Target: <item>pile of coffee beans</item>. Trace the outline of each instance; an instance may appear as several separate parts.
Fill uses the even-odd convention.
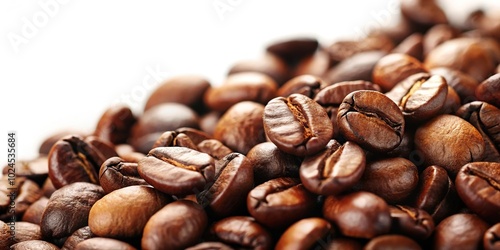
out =
[[[239,62],[232,66],[224,83],[213,85],[202,76],[184,75],[168,79],[149,96],[142,114],[135,114],[126,106],[112,106],[100,117],[93,134],[65,131],[50,136],[41,144],[38,158],[17,163],[16,172],[15,195],[10,195],[6,167],[1,184],[0,207],[0,249],[328,249],[500,249],[500,12],[474,10],[459,24],[451,24],[443,9],[433,0],[403,0],[400,5],[401,17],[397,25],[372,31],[365,39],[335,41],[327,46],[312,38],[301,38],[279,41],[268,46],[260,59]]]

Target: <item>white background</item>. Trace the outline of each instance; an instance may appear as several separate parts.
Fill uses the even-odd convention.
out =
[[[44,0],[35,1],[1,0],[0,8],[0,165],[5,165],[8,131],[16,131],[18,139],[18,160],[36,157],[39,145],[46,136],[62,129],[74,129],[91,133],[102,112],[110,105],[118,101],[127,102],[137,113],[141,110],[147,97],[161,79],[174,75],[186,73],[195,73],[206,77],[214,84],[220,83],[226,74],[229,67],[238,60],[257,58],[262,54],[266,45],[279,39],[300,36],[317,37],[325,46],[338,39],[362,35],[364,30],[397,21],[398,15],[395,10],[398,0],[300,1],[212,0],[194,1],[167,1],[163,0],[135,1],[110,1]],[[445,0],[439,2],[451,7],[448,12],[467,13],[468,6],[499,6],[498,0],[469,1]],[[225,12],[215,9],[214,4],[227,8]],[[52,3],[47,10],[43,3]],[[130,96],[132,100],[126,101],[125,96]]]

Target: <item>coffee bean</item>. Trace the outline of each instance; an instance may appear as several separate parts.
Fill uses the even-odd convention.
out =
[[[47,178],[43,185],[42,190],[45,197],[49,198],[56,189],[53,185],[51,180],[49,179],[51,178]]]
[[[363,243],[352,238],[342,237],[335,237],[328,243],[326,249],[331,250],[362,250],[363,248]]]
[[[500,73],[491,76],[479,84],[475,91],[475,95],[478,100],[484,101],[496,106],[496,107],[500,108]]]
[[[9,249],[10,246],[16,243],[32,240],[42,240],[42,235],[40,230],[40,226],[37,224],[22,221],[18,221],[13,224],[12,222],[6,223],[0,220],[0,245],[1,249]]]
[[[405,54],[415,58],[420,61],[423,59],[424,51],[424,37],[419,33],[415,33],[407,37],[396,46],[391,52],[392,53],[396,53]]]
[[[215,139],[206,139],[196,145],[196,146],[200,152],[208,154],[211,156],[216,160],[220,160],[221,159],[227,155],[233,152],[231,149],[226,146],[221,142]]]
[[[36,183],[28,179],[21,177],[15,178],[13,183],[7,180],[7,176],[3,176],[0,180],[0,220],[7,221],[11,221],[14,215],[16,219],[17,218],[21,218],[30,205],[37,201],[42,196],[42,192]]]
[[[35,202],[30,205],[22,217],[22,221],[30,222],[36,224],[40,224],[42,219],[42,216],[44,211],[47,206],[49,199],[45,197],[41,197]]]
[[[356,184],[361,178],[365,169],[365,165],[366,159],[364,151],[356,144],[348,141],[343,145],[341,145],[333,139],[327,146],[325,150],[313,156],[306,157],[302,163],[300,169],[300,178],[305,188],[316,194],[329,195],[333,195],[341,193],[347,190]]]
[[[179,200],[166,205],[152,216],[145,225],[141,243],[142,249],[184,249],[195,244],[200,241],[204,231],[208,223],[207,215],[201,206],[191,201]]]
[[[326,245],[326,242],[323,241],[323,237],[328,236],[331,232],[332,228],[329,222],[321,218],[312,217],[298,221],[292,225],[282,234],[275,247],[276,250],[295,249],[310,249],[317,245]]]
[[[243,73],[247,73],[249,72],[262,74],[270,77],[273,81],[279,85],[281,85],[286,82],[289,78],[289,70],[287,65],[284,60],[279,57],[271,53],[267,53],[259,58],[251,60],[243,60],[236,63],[229,69],[228,76],[229,77],[234,74]]]
[[[392,235],[385,235],[376,237],[372,239],[365,245],[363,249],[368,250],[382,250],[386,249],[399,250],[420,250],[422,249],[419,244],[410,238],[403,236],[394,234]]]
[[[25,241],[17,243],[9,247],[11,248],[8,249],[15,250],[29,250],[33,249],[42,250],[59,250],[59,248],[55,245],[51,243],[45,241],[39,240],[28,240],[30,241]]]
[[[319,45],[318,39],[310,38],[295,38],[293,39],[278,41],[270,45],[265,50],[279,57],[288,62],[293,62],[300,59],[313,54],[317,49]]]
[[[376,35],[369,36],[363,39],[357,40],[351,40],[337,41],[328,47],[328,51],[330,55],[330,59],[334,62],[340,62],[361,52],[364,52],[378,50],[387,52],[393,49],[394,46],[391,40],[385,35],[380,34]]]
[[[424,210],[407,206],[395,205],[397,206],[390,206],[390,211],[392,222],[391,230],[393,233],[402,234],[406,235],[416,240],[422,240],[426,239],[431,236],[434,230],[435,226],[434,222],[431,216]]]
[[[287,153],[299,156],[303,156],[315,154],[324,148],[332,136],[333,129],[325,110],[317,103],[311,99],[301,94],[293,94],[286,98],[282,97],[278,97],[272,100],[265,106],[263,118],[264,128],[267,137],[281,150]]]
[[[445,67],[438,67],[430,70],[429,72],[434,75],[439,75],[443,77],[448,85],[454,89],[459,96],[463,103],[469,102],[475,100],[475,91],[479,84],[475,79],[468,75],[460,71]]]
[[[265,250],[272,249],[272,238],[268,231],[258,223],[251,217],[241,216],[234,216],[232,217],[228,217],[214,223],[210,228],[209,232],[212,237],[223,242],[224,243],[236,246],[238,248],[249,248],[257,250]]]
[[[408,1],[402,2],[400,7],[402,15],[408,19],[417,29],[421,30],[425,30],[434,25],[448,23],[448,21],[445,13],[435,1],[417,0],[412,0]]]
[[[376,65],[380,59],[387,55],[387,53],[383,51],[368,51],[366,52],[358,53],[344,60],[330,69],[324,74],[323,78],[327,84],[331,84],[344,81],[355,81],[357,80],[372,81],[372,77],[374,69]]]
[[[65,138],[69,135],[76,135],[84,138],[85,134],[84,133],[77,131],[65,130],[67,131],[60,131],[53,134],[44,139],[39,148],[39,153],[41,156],[44,155],[48,155],[53,145],[61,139]]]
[[[308,75],[312,75],[318,77],[320,77],[324,75],[326,71],[330,68],[331,64],[328,52],[321,48],[313,54],[302,59],[297,62],[292,74],[292,76]]]
[[[72,235],[68,237],[61,249],[62,250],[70,250],[75,249],[75,248],[78,244],[79,243],[85,240],[95,237],[95,236],[91,231],[89,226],[85,226],[75,231]]]
[[[438,24],[429,29],[426,33],[424,37],[423,43],[424,55],[426,56],[435,48],[442,43],[452,39],[458,37],[460,32],[452,26],[448,24]]]
[[[219,242],[203,242],[196,245],[186,248],[186,250],[234,250],[233,248],[223,243]]]
[[[77,250],[93,250],[104,249],[125,250],[136,250],[136,248],[129,244],[118,240],[109,238],[96,237],[94,238],[87,239],[77,244],[74,249]]]
[[[206,185],[214,180],[215,172],[215,163],[213,158],[207,154],[183,147],[159,147],[153,149],[149,152],[148,156],[139,161],[138,166],[138,173],[145,181],[157,189],[168,194],[175,195],[180,195],[191,194],[198,190],[202,190]]]
[[[383,92],[386,92],[390,90],[397,84],[408,77],[415,74],[419,73],[423,73],[427,72],[427,71],[423,64],[415,58],[405,54],[396,54],[392,53],[394,54],[389,54],[380,59],[376,64],[373,70],[373,83],[374,83],[380,86]]]
[[[367,90],[359,90],[351,93],[345,97],[342,104],[340,105],[337,117],[337,121],[341,135],[348,140],[356,143],[367,150],[378,152],[385,152],[395,148],[401,143],[405,125],[403,114],[396,104],[380,92]]]
[[[35,182],[40,186],[42,185],[47,178],[48,174],[48,160],[46,156],[42,156],[28,161],[21,160],[16,162],[15,171],[16,177],[25,177]],[[12,173],[12,168],[7,165],[2,170],[3,176],[8,176],[10,170]]]
[[[439,223],[436,228],[434,233],[432,245],[433,249],[475,249],[481,249],[484,234],[489,227],[487,223],[476,216],[472,214],[464,214],[460,213],[448,217]]]
[[[108,108],[100,118],[95,129],[94,134],[96,136],[100,139],[111,143],[115,145],[121,143],[125,143],[130,135],[130,132],[132,127],[136,121],[136,119],[131,110],[126,106],[120,105],[122,106],[115,106]]]
[[[103,163],[100,169],[99,174],[99,181],[105,193],[109,193],[113,191],[127,186],[136,185],[148,185],[148,183],[143,179],[140,176],[137,169],[139,164],[135,163],[125,162],[124,160],[118,157],[111,157]]]
[[[292,94],[301,94],[313,99],[316,94],[325,83],[322,79],[316,76],[310,75],[301,75],[291,79],[278,89],[277,96],[286,97]]]
[[[500,223],[497,223],[488,229],[485,233],[483,239],[483,246],[485,250],[495,250],[500,248],[500,240],[499,235],[500,237]]]

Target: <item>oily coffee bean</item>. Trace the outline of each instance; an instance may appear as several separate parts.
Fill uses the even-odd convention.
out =
[[[376,64],[373,70],[373,83],[374,83],[380,86],[383,92],[389,91],[397,84],[408,77],[415,74],[419,73],[423,73],[427,72],[427,71],[423,64],[415,58],[405,54],[396,54],[392,53],[394,54],[389,54],[380,59]]]
[[[16,216],[16,218],[21,218],[30,205],[37,201],[42,196],[42,192],[39,187],[36,183],[30,180],[25,178],[19,177],[14,179],[13,187],[7,179],[7,176],[3,176],[0,180],[0,220],[9,221],[12,219],[12,216]]]
[[[208,224],[208,218],[202,207],[198,204],[191,201],[183,200],[178,200],[166,205],[152,216],[145,225],[141,243],[142,249],[184,249],[197,243],[201,238]]]
[[[267,136],[280,150],[293,155],[302,156],[312,155],[323,149],[331,138],[333,133],[332,125],[328,118],[326,111],[317,103],[306,96],[299,94],[293,94],[288,97],[277,97],[272,100],[265,106],[264,110],[263,119],[264,129]]]
[[[481,249],[484,234],[489,227],[487,223],[475,215],[459,213],[448,217],[439,223],[436,228],[434,233],[432,245],[433,249],[459,249],[468,250]]]
[[[320,43],[314,38],[295,38],[293,39],[278,41],[270,45],[266,49],[266,51],[275,55],[279,57],[288,62],[293,62],[300,59],[313,54],[317,49]]]
[[[418,169],[412,162],[404,158],[389,158],[372,161],[367,163],[361,179],[355,189],[371,192],[383,198],[387,203],[392,204],[400,203],[410,196],[418,184]]]
[[[422,250],[421,246],[414,240],[405,236],[394,234],[390,235],[384,235],[376,237],[372,239],[364,246],[363,250],[383,250],[387,249],[396,250]]]
[[[267,250],[272,249],[272,238],[268,231],[251,217],[241,216],[234,216],[232,217],[228,217],[214,223],[210,228],[209,233],[215,239],[227,244],[232,245],[238,248],[249,248],[257,250]]]
[[[109,238],[95,237],[93,238],[87,239],[77,244],[74,249],[77,250],[95,250],[104,249],[125,250],[136,250],[136,248],[129,244],[115,239]]]
[[[395,205],[397,206],[390,206],[390,213],[392,220],[391,232],[399,234],[403,234],[413,239],[418,240],[423,240],[429,238],[434,231],[435,225],[432,217],[424,210],[407,206]]]
[[[55,245],[51,243],[41,240],[27,240],[29,241],[25,241],[17,243],[9,247],[10,250],[30,250],[34,249],[41,250],[59,250],[59,248]]]
[[[361,178],[365,169],[366,158],[365,153],[361,147],[354,143],[349,141],[342,145],[332,139],[323,151],[315,155],[306,157],[302,163],[300,169],[300,177],[304,187],[315,194],[328,195],[335,195],[344,192],[356,184]]]
[[[500,223],[497,223],[488,229],[485,233],[483,237],[483,246],[485,250],[495,250],[500,249]]]
[[[42,216],[44,211],[47,206],[49,199],[45,197],[40,197],[38,200],[30,205],[22,217],[22,221],[30,222],[36,224],[40,224],[42,219]]]
[[[277,178],[261,184],[250,191],[247,197],[247,207],[250,214],[260,223],[272,228],[282,228],[288,226],[310,214],[315,205],[315,196],[304,188],[299,179],[291,178]]]
[[[299,178],[299,169],[301,162],[301,158],[282,152],[284,151],[279,150],[277,146],[271,142],[263,142],[255,146],[248,152],[246,156],[253,168],[255,185],[261,184],[267,181],[281,177],[290,177]]]
[[[233,152],[231,149],[226,146],[221,142],[215,139],[206,139],[208,140],[204,140],[196,145],[196,146],[200,152],[209,154],[211,156],[216,160],[220,160],[221,159],[227,155]]]
[[[146,102],[144,109],[145,112],[155,106],[165,103],[179,103],[187,106],[200,113],[204,112],[206,109],[203,104],[203,95],[210,86],[210,82],[202,76],[194,75],[180,75],[168,79],[164,81],[151,93]]]
[[[104,161],[109,158],[117,155],[112,146],[94,137],[87,137],[84,139],[77,136],[67,136],[56,143],[52,148],[48,157],[49,176],[55,188],[60,188],[66,185],[76,182],[89,182],[95,184],[99,184],[98,173],[101,166]]]
[[[426,57],[429,53],[431,51],[439,45],[447,41],[457,37],[459,35],[459,31],[454,27],[447,24],[440,24],[434,26],[427,31],[424,37],[423,44],[423,48],[424,54]]]
[[[89,212],[95,203],[105,195],[104,190],[99,186],[94,184],[82,182],[76,182],[63,187],[54,192],[52,196],[51,196],[43,213],[41,223],[41,231],[45,239],[54,239],[61,240],[61,243],[64,243],[66,237],[70,236],[76,230],[87,225],[89,216]]]
[[[327,84],[331,84],[344,81],[355,81],[357,80],[372,81],[372,77],[375,65],[377,64],[380,59],[387,55],[387,53],[383,51],[369,51],[356,54],[351,57],[344,60],[327,71],[323,76],[323,78]]]
[[[436,117],[425,123],[416,130],[414,140],[416,149],[421,153],[424,162],[428,165],[437,165],[445,168],[452,177],[456,176],[460,168],[467,163],[482,159],[485,146],[482,136],[476,128],[466,121],[457,116],[445,114]]]
[[[325,83],[322,79],[316,76],[310,75],[301,75],[293,78],[288,81],[282,86],[277,90],[277,96],[286,97],[290,95],[295,93],[304,95],[310,98],[314,98],[316,94]]]
[[[186,248],[186,250],[234,250],[233,248],[223,243],[219,242],[203,242],[196,245]]]
[[[95,237],[95,236],[91,231],[89,226],[85,226],[75,231],[72,235],[68,237],[61,249],[62,250],[70,250],[75,249],[75,248],[78,244],[79,243],[85,240]]]
[[[328,196],[325,201],[323,207],[323,217],[338,227],[341,234],[349,237],[369,239],[379,235],[385,234],[389,232],[391,224],[391,220],[389,208],[387,204],[383,199],[376,195],[368,192],[361,191],[341,196]]]
[[[419,73],[410,76],[393,87],[386,95],[398,105],[407,120],[413,122],[418,122],[430,119],[438,114],[442,109],[445,103],[448,92],[448,86],[445,79],[437,74],[432,76],[426,73]]]
[[[279,57],[275,55],[270,53],[266,53],[265,55],[259,58],[251,60],[243,60],[236,63],[229,69],[228,76],[229,77],[234,74],[243,73],[257,73],[265,75],[269,77],[276,83],[279,85],[281,85],[286,82],[289,78],[289,71],[288,66],[284,60]],[[209,106],[207,102],[204,102]]]
[[[395,53],[406,54],[410,56],[415,58],[420,61],[423,59],[424,51],[424,38],[421,34],[417,33],[414,33],[406,38],[394,48],[391,52],[391,53]]]
[[[180,195],[191,194],[198,190],[202,190],[206,185],[214,180],[215,174],[215,166],[214,159],[207,154],[183,147],[159,147],[153,149],[149,152],[148,156],[139,161],[138,166],[138,173],[145,181],[157,189],[165,193],[173,195]]]
[[[144,186],[129,186],[114,191],[104,196],[93,205],[88,215],[88,224],[92,233],[100,237],[121,238],[135,238],[142,235],[144,227],[151,216],[172,200],[169,197],[150,187]],[[128,215],[126,220],[123,215]]]
[[[380,34],[376,35],[372,35],[360,40],[353,40],[337,41],[328,47],[328,53],[329,51],[331,61],[336,62],[340,62],[357,54],[362,52],[373,51],[383,51],[387,52],[393,49],[394,46],[391,40],[387,36]]]
[[[106,110],[100,118],[98,122],[95,130],[94,135],[100,139],[111,143],[115,145],[121,143],[125,143],[130,135],[130,132],[132,127],[136,121],[136,119],[131,110],[126,106],[121,105],[119,106],[114,106]]]
[[[491,76],[479,84],[475,91],[475,95],[478,100],[484,101],[496,106],[496,107],[500,108],[500,71],[496,74]]]
[[[500,211],[500,162],[477,162],[464,165],[460,170],[456,178],[455,183],[458,195],[467,206],[471,210],[485,220],[489,222],[500,222],[500,214],[497,212]]]
[[[339,108],[337,116],[337,121],[341,135],[348,140],[356,143],[362,147],[371,151],[380,152],[384,152],[389,151],[397,147],[401,143],[405,125],[403,114],[396,104],[383,94],[376,91],[363,90],[353,92],[346,96]]]
[[[445,67],[438,67],[430,70],[429,72],[433,75],[439,75],[443,77],[448,85],[454,89],[459,96],[463,103],[469,102],[475,100],[475,91],[479,84],[477,80],[466,74],[460,71]]]
[[[195,150],[197,150],[197,146],[195,144],[187,135],[182,133],[178,133],[174,131],[166,131],[159,137],[153,145],[153,148],[162,147],[174,146],[185,147]]]
[[[221,142],[232,150],[239,153],[246,154],[253,146],[266,141],[263,120],[264,107],[262,104],[248,101],[244,101],[236,104],[226,111],[219,120],[215,128],[213,137]]]
[[[444,168],[433,165],[424,169],[419,176],[419,185],[416,192],[416,197],[414,202],[414,206],[425,211],[431,215],[435,223],[439,222],[446,217],[458,210],[459,206],[458,197],[453,182],[449,177],[447,172]]]
[[[215,213],[218,216],[228,216],[244,206],[245,202],[245,198],[253,187],[253,171],[251,163],[244,155],[237,153],[231,153],[216,163],[217,175],[215,178],[215,182],[197,196],[198,203],[204,206],[208,205],[211,211]]]
[[[99,181],[105,193],[109,193],[113,191],[127,186],[136,185],[148,185],[148,183],[143,179],[140,176],[137,169],[139,165],[136,163],[126,162],[122,159],[118,157],[111,157],[103,163],[100,169],[99,174]]]
[[[282,234],[277,243],[275,247],[276,250],[285,250],[292,249],[296,250],[305,249],[311,249],[317,244],[321,245],[321,242],[324,246],[327,242],[323,242],[323,238],[327,236],[331,233],[332,227],[329,222],[321,218],[312,217],[298,221],[292,225]]]

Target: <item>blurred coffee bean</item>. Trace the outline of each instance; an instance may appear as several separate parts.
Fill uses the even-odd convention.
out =
[[[34,181],[40,186],[44,183],[48,176],[48,158],[44,156],[39,157],[29,161],[21,160],[17,161],[15,165],[15,171],[7,165],[2,169],[3,176],[12,176],[14,173],[16,177],[25,177]]]
[[[369,36],[360,40],[347,40],[334,42],[328,49],[330,56],[331,61],[335,63],[340,62],[359,53],[363,52],[372,51],[381,51],[388,52],[393,49],[394,46],[390,38],[382,34],[378,34]]]
[[[443,77],[448,85],[454,89],[459,96],[463,103],[466,103],[475,100],[475,91],[479,83],[475,79],[464,73],[460,71],[449,68],[443,67],[436,68],[430,69],[430,73],[434,75],[439,75]]]
[[[236,63],[229,69],[228,76],[228,80],[234,74],[251,72],[255,73],[259,73],[267,76],[271,78],[276,84],[281,85],[285,83],[289,78],[289,71],[288,67],[283,59],[270,53],[267,53],[261,57],[257,59],[249,60],[243,60]]]
[[[324,75],[326,71],[330,68],[331,64],[328,52],[323,49],[319,49],[313,54],[298,61],[293,72],[292,77],[303,75],[312,75],[318,77],[320,77]]]
[[[419,33],[415,33],[407,37],[392,50],[391,53],[407,54],[408,55],[415,58],[420,61],[423,60],[424,50],[424,37]]]
[[[42,216],[44,211],[47,206],[49,199],[43,196],[29,206],[22,217],[22,221],[30,222],[38,225],[41,224]]]
[[[372,76],[374,72],[376,65],[380,59],[387,55],[387,53],[382,51],[368,51],[366,52],[359,53],[351,57],[344,60],[330,69],[322,77],[327,84],[331,84],[344,81],[355,81],[357,80],[372,81]]]
[[[53,145],[58,141],[69,135],[75,135],[83,137],[85,136],[85,134],[81,132],[69,130],[65,130],[67,131],[61,131],[54,133],[46,138],[44,139],[39,148],[39,153],[41,156],[48,155]]]
[[[497,223],[488,229],[485,233],[483,237],[483,246],[485,250],[495,250],[500,249],[500,223]]]
[[[442,43],[455,38],[458,37],[459,33],[460,33],[457,29],[452,26],[448,24],[438,24],[429,29],[425,34],[423,41],[423,53],[425,57],[435,48]]]
[[[400,1],[401,5],[400,7],[402,15],[407,18],[416,28],[418,30],[426,30],[430,27],[435,25],[440,24],[448,23],[447,17],[445,13],[441,8],[436,1],[432,0],[407,0],[403,1]]]
[[[270,45],[266,48],[267,52],[271,53],[281,58],[288,63],[292,63],[307,56],[312,55],[317,49],[320,43],[314,38],[294,38],[292,39],[277,41]]]
[[[432,245],[433,249],[458,249],[469,250],[481,249],[484,234],[489,227],[487,223],[475,215],[471,214],[465,214],[459,213],[448,217],[439,223],[436,228],[434,233]]]
[[[397,84],[408,77],[415,74],[419,73],[423,73],[427,72],[427,70],[422,63],[415,58],[405,54],[396,54],[392,53],[385,56],[378,60],[373,69],[373,83],[374,83],[380,86],[383,92],[389,91]]]
[[[9,221],[16,218],[21,218],[30,205],[37,201],[42,196],[42,192],[39,187],[36,183],[28,179],[20,177],[15,178],[13,182],[7,181],[7,176],[2,176],[2,179],[0,179],[0,220]]]
[[[10,250],[30,250],[34,249],[39,250],[59,250],[59,248],[55,245],[46,241],[40,240],[27,240],[29,241],[25,241],[17,243],[9,247]]]
[[[94,135],[100,139],[111,143],[115,145],[123,143],[126,143],[127,139],[129,138],[131,129],[136,121],[136,119],[129,107],[121,105],[122,106],[114,106],[107,109],[100,118],[98,122],[95,130]]]
[[[226,146],[221,142],[215,139],[206,139],[197,144],[196,146],[200,152],[209,154],[211,156],[216,160],[220,160],[221,159],[225,156],[233,152],[231,149]]]
[[[293,78],[288,81],[282,86],[277,90],[277,96],[286,97],[292,94],[301,94],[313,99],[316,94],[325,83],[322,79],[316,76],[310,75],[301,75]]]

